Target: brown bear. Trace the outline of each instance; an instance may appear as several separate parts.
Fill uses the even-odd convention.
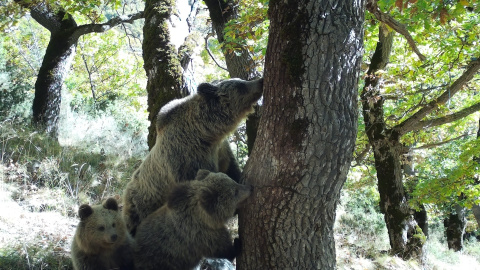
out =
[[[165,205],[144,219],[137,229],[134,247],[134,259],[136,269],[167,269],[171,270],[180,269],[191,269],[197,265],[203,257],[218,258],[224,258],[232,261],[240,250],[237,238],[234,246],[225,224],[229,218],[233,217],[235,211],[240,202],[244,201],[251,193],[251,187],[239,184],[223,173],[215,173],[200,169],[195,180],[177,184],[173,188]]]
[[[231,79],[215,84],[203,83],[198,86],[197,93],[181,99],[174,100],[163,106],[157,116],[156,128],[157,132],[156,143],[140,166],[134,173],[124,192],[124,214],[128,230],[134,235],[136,228],[142,219],[159,208],[165,203],[172,184],[193,179],[199,169],[204,169],[214,172],[223,172],[238,182],[241,172],[226,139],[229,134],[233,132],[241,121],[252,111],[252,107],[262,95],[263,85],[263,79],[248,81],[237,79]]]
[[[113,198],[109,198],[101,205],[92,206],[85,204],[80,206],[78,213],[80,220],[72,244],[71,250],[73,266],[75,270],[114,269],[134,269],[132,249],[133,241],[126,228],[122,215],[119,211],[117,201]]]

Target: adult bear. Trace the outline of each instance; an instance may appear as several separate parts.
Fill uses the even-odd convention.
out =
[[[124,194],[124,204],[123,211],[128,230],[134,235],[136,228],[145,217],[159,208],[166,202],[172,184],[194,179],[198,170],[203,169],[215,172],[223,172],[238,182],[240,175],[240,170],[226,139],[228,135],[234,131],[247,114],[253,111],[253,106],[261,97],[263,90],[263,79],[248,81],[237,79],[231,79],[215,84],[203,83],[198,86],[197,93],[181,99],[174,100],[162,107],[157,117],[156,128],[157,132],[156,143],[140,166],[134,173],[131,181],[127,184]]]

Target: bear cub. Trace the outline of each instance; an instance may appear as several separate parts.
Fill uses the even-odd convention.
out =
[[[196,93],[184,98],[171,101],[161,108],[157,116],[156,123],[157,138],[155,144],[140,166],[133,175],[132,180],[128,183],[124,192],[124,213],[127,227],[133,236],[136,228],[141,221],[166,203],[168,195],[173,184],[194,179],[199,169],[203,169],[215,172],[223,172],[238,183],[241,173],[238,164],[226,139],[237,127],[247,114],[253,111],[253,107],[263,94],[263,79],[248,81],[237,79],[231,79],[214,84],[203,83],[198,86]]]
[[[101,205],[91,206],[87,204],[81,205],[78,212],[80,219],[72,244],[71,250],[74,269],[78,270],[109,269],[134,269],[132,249],[133,241],[126,228],[121,212],[119,211],[117,201],[113,198],[109,198]]]
[[[239,240],[232,244],[231,236],[225,225],[228,219],[233,217],[238,205],[250,195],[252,187],[236,183],[224,173],[215,173],[200,169],[195,180],[178,184],[173,188],[165,205],[150,215],[138,226],[134,247],[134,259],[136,269],[182,269],[192,269],[200,262],[203,257],[218,258],[224,258],[232,261],[240,251]]]

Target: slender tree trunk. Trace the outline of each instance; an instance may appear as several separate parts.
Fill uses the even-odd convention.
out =
[[[458,204],[454,208],[455,210],[450,213],[448,217],[444,219],[444,226],[446,230],[446,234],[448,246],[448,248],[455,251],[459,251],[463,249],[463,236],[465,232],[466,224],[467,220],[465,214],[466,209]]]
[[[238,50],[234,52],[230,52],[227,50],[223,50],[223,52],[228,71],[231,78],[240,78],[246,80],[250,80],[261,76],[260,75],[255,68],[255,63],[250,54],[246,48],[238,48]],[[217,39],[220,44],[224,43],[224,31],[226,24],[231,20],[235,20],[238,16],[235,1],[231,0],[222,1],[214,0],[206,0],[204,1],[208,8],[212,22],[212,26],[217,36]],[[260,106],[254,106],[255,112],[249,115],[246,122],[246,126],[248,154],[250,155],[256,138],[260,116]]]
[[[50,39],[35,85],[35,95],[32,108],[33,112],[33,117],[32,122],[40,128],[55,137],[57,136],[59,115],[61,102],[61,90],[66,76],[70,68],[72,59],[75,55],[78,38],[82,35],[94,32],[104,32],[121,23],[130,23],[135,20],[143,17],[143,12],[131,15],[119,17],[115,17],[107,22],[102,24],[89,24],[78,26],[72,16],[64,11],[61,7],[56,6],[54,2],[14,0],[17,3],[24,8],[28,9],[33,19],[50,31]]]
[[[378,85],[380,78],[376,75],[377,71],[384,69],[388,62],[393,42],[393,32],[388,30],[387,26],[381,25],[379,31],[379,41],[372,57],[370,66],[365,79],[365,84],[361,95],[366,134],[373,149],[378,182],[378,188],[380,196],[380,208],[384,216],[389,236],[392,253],[405,258],[417,256],[421,257],[423,253],[424,236],[415,219],[414,215],[415,211],[409,207],[406,191],[403,184],[403,178],[401,158],[406,152],[400,141],[400,134],[393,130],[387,128],[384,118],[383,106],[384,100]]]
[[[416,176],[413,156],[409,153],[404,155],[404,159],[402,168],[405,175],[406,175],[410,178],[408,187],[407,191],[407,195],[412,193],[414,188],[418,182],[418,180]],[[416,209],[414,213],[414,218],[422,231],[427,238],[428,236],[428,219],[426,210],[423,204],[420,204],[418,212]]]
[[[40,3],[32,6],[19,2],[19,4],[30,9],[32,17],[43,26],[49,30],[51,35],[42,64],[39,71],[35,85],[35,95],[32,108],[33,114],[32,122],[40,129],[55,137],[57,136],[59,115],[61,102],[61,91],[64,80],[70,68],[72,59],[75,56],[78,37],[75,32],[77,25],[73,17],[61,10],[55,10],[45,4]]]
[[[150,150],[154,146],[156,138],[156,116],[162,106],[174,99],[183,97],[189,94],[188,88],[184,87],[182,74],[183,72],[178,54],[174,45],[170,43],[171,38],[168,22],[175,8],[176,0],[145,0],[145,22],[143,30],[144,38],[142,47],[143,51],[144,67],[147,75],[148,111],[149,113],[148,118],[150,122],[149,131],[147,142]]]
[[[217,38],[220,44],[224,43],[224,29],[229,21],[238,17],[238,12],[236,8],[236,1],[232,0],[225,0],[221,1],[215,0],[206,0],[204,1],[208,8],[213,28],[217,36]],[[228,72],[232,78],[240,78],[246,80],[250,80],[260,76],[259,75],[255,68],[255,64],[247,49],[243,48],[239,48],[234,52],[223,50]]]
[[[472,206],[472,211],[478,226],[479,228],[480,226],[480,205],[477,204]],[[477,139],[479,139],[480,137],[480,119],[479,117],[478,126],[477,135]],[[478,164],[480,164],[480,156],[478,156],[473,158]],[[480,176],[478,176],[475,180],[476,185],[477,184],[480,184]]]
[[[334,269],[336,260],[333,233],[333,227],[339,194],[349,168],[354,146],[357,128],[357,89],[359,69],[362,56],[364,8],[364,1],[337,1],[333,7],[330,1],[269,1],[270,32],[266,60],[264,88],[264,109],[261,117],[256,145],[244,171],[244,182],[254,185],[253,193],[239,213],[240,237],[243,245],[241,254],[237,259],[237,269]]]
[[[75,55],[78,38],[73,35],[73,27],[69,29],[52,33],[41,67],[39,71],[35,85],[35,95],[32,108],[33,110],[33,123],[53,136],[57,137],[59,115],[61,103],[61,90],[66,76],[70,68],[72,59]]]

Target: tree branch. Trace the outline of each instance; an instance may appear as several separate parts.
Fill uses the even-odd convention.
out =
[[[30,10],[30,14],[34,20],[51,32],[59,31],[61,27],[63,19],[66,13],[62,10],[54,11],[52,7],[44,2],[32,3],[31,1],[19,0],[13,0],[23,8]],[[77,26],[71,16],[69,18],[71,22],[72,26]]]
[[[442,117],[437,118],[423,121],[420,121],[413,125],[411,127],[412,130],[419,130],[426,127],[432,127],[441,125],[453,122],[461,119],[469,115],[478,111],[480,111],[480,103],[478,103],[459,111],[452,114],[446,115]]]
[[[78,26],[76,30],[75,31],[75,35],[80,36],[86,34],[95,32],[98,33],[107,31],[116,26],[123,23],[132,23],[136,20],[142,18],[144,18],[144,12],[142,11],[137,13],[133,14],[115,17],[111,19],[105,23],[99,24],[89,24]]]
[[[359,165],[364,159],[369,152],[370,152],[371,148],[371,144],[369,143],[367,143],[364,149],[358,153],[356,157],[354,157],[356,164],[355,166]]]
[[[448,87],[446,91],[437,98],[429,103],[407,119],[393,128],[401,135],[406,133],[417,129],[417,126],[421,128],[427,125],[419,125],[419,123],[426,115],[430,113],[440,105],[445,103],[459,91],[463,88],[463,86],[471,80],[480,68],[480,59],[476,60],[471,62],[468,67],[462,75],[452,84]]]
[[[472,135],[473,134],[464,134],[457,137],[451,139],[436,143],[426,144],[422,146],[413,148],[410,149],[413,150],[428,149],[440,146],[456,140]]]
[[[426,57],[420,52],[415,43],[415,42],[405,26],[397,21],[389,15],[381,12],[377,5],[377,0],[369,0],[366,6],[368,11],[374,15],[376,19],[388,25],[397,32],[405,37],[408,43],[411,48],[417,55],[421,61],[425,61]]]
[[[208,34],[205,38],[205,48],[211,58],[218,67],[222,69],[227,71],[228,73],[228,69],[220,65],[215,58],[208,47],[208,40],[211,34]]]

